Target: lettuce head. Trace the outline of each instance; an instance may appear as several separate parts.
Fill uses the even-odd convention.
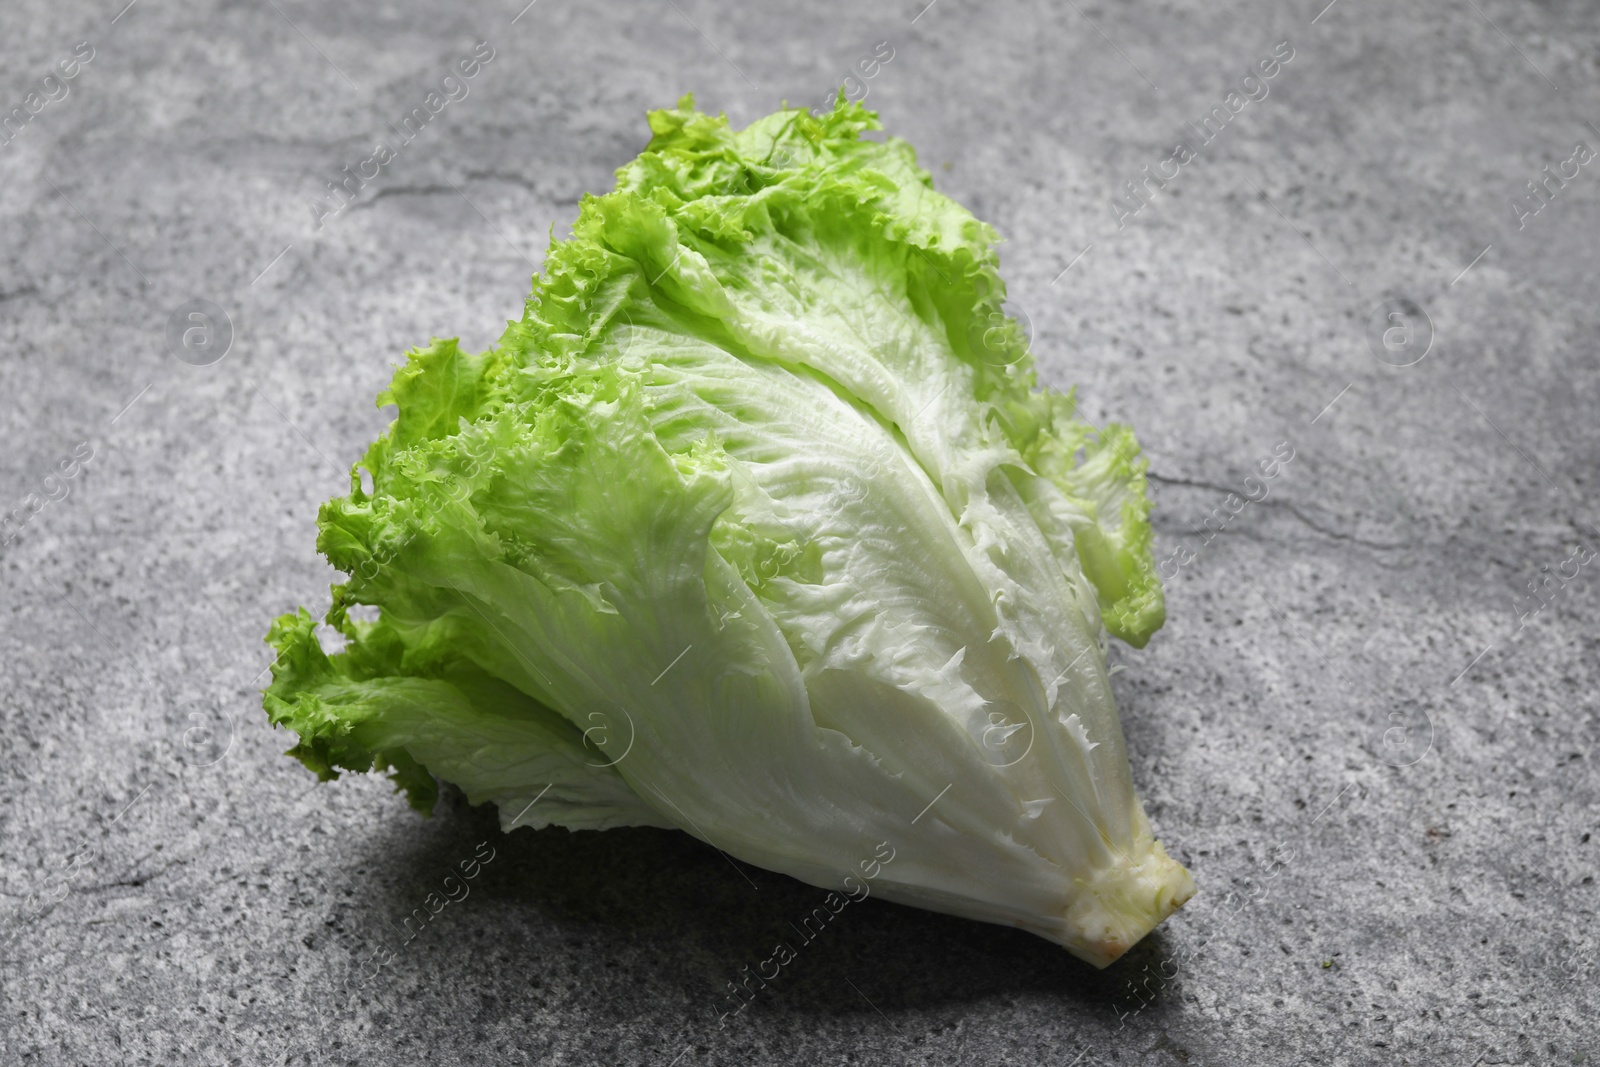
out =
[[[895,859],[877,870],[872,890],[887,899],[1032,931],[1103,967],[1192,895],[1191,876],[1157,843],[1135,792],[1108,675],[1106,635],[1142,647],[1165,615],[1151,550],[1143,460],[1130,430],[1078,420],[1072,395],[1038,387],[1025,335],[1005,313],[994,231],[937,191],[905,141],[865,137],[877,116],[842,99],[828,116],[785,109],[738,131],[684,101],[649,116],[652,139],[607,195],[584,198],[571,238],[553,242],[521,315],[490,350],[474,355],[445,340],[412,352],[378,401],[398,414],[352,471],[349,494],[321,506],[317,547],[344,574],[322,627],[306,610],[278,618],[268,638],[277,651],[265,711],[300,737],[291,753],[323,778],[380,768],[426,813],[442,779],[498,809],[503,827],[676,827],[743,861],[835,889],[886,841]]]

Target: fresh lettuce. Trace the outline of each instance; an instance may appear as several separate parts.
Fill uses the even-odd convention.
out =
[[[1184,902],[1194,884],[1155,840],[1135,792],[1108,676],[1105,633],[1142,647],[1165,615],[1151,550],[1143,460],[1130,430],[1076,420],[1073,396],[1038,387],[1024,335],[1004,313],[994,231],[934,189],[906,142],[865,138],[877,116],[843,100],[824,118],[786,109],[738,131],[684,101],[649,116],[653,139],[606,196],[584,198],[572,237],[552,244],[522,315],[487,353],[471,354],[444,340],[412,353],[379,401],[399,414],[352,472],[350,494],[322,505],[318,548],[348,577],[325,618],[345,647],[327,655],[307,611],[280,617],[268,638],[278,653],[264,708],[301,738],[292,753],[322,777],[381,768],[426,812],[441,778],[500,808],[503,826],[676,826],[745,861],[832,889],[885,840],[897,856],[874,885],[887,899],[1028,929],[1103,967]]]

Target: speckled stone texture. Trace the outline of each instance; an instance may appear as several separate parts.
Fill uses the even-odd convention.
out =
[[[0,17],[0,114],[13,114],[0,155],[0,506],[12,512],[0,576],[0,1064],[976,1064],[1127,1065],[1586,1064],[1600,1057],[1595,987],[1597,585],[1597,261],[1600,36],[1590,4],[1184,1],[1168,3],[625,3],[240,0],[187,4],[11,0]],[[1078,384],[1086,416],[1135,424],[1149,457],[1171,621],[1142,654],[1119,647],[1117,686],[1137,779],[1161,839],[1195,874],[1200,895],[1121,963],[1098,973],[1032,936],[872,901],[852,907],[738,1018],[717,1026],[726,983],[765,957],[820,893],[664,831],[498,833],[493,816],[452,795],[424,821],[373,778],[317,785],[258,710],[267,622],[299,603],[321,611],[334,576],[314,553],[314,513],[386,418],[371,403],[405,349],[441,334],[481,349],[517,314],[544,245],[647,139],[643,113],[686,92],[744,123],[788,101],[815,105],[882,40],[894,53],[860,88],[951,194],[999,228],[1012,296],[1051,384]],[[481,40],[494,58],[336,215],[324,184],[358,166]],[[488,854],[469,890],[406,944],[399,924],[473,854]],[[172,314],[193,299],[223,308],[234,336],[218,362],[222,324]],[[1276,51],[1293,54],[1267,82],[1245,79]]]

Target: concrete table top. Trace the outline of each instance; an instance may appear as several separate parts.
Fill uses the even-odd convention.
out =
[[[805,4],[388,1],[382,4],[13,0],[0,18],[0,395],[5,541],[0,556],[0,1062],[7,1064],[1429,1064],[1587,1064],[1600,1057],[1594,965],[1600,579],[1596,578],[1600,192],[1600,31],[1582,4],[1303,2]],[[1149,457],[1170,622],[1143,653],[1119,647],[1116,683],[1137,780],[1160,838],[1195,873],[1200,895],[1121,962],[1099,973],[1030,935],[871,901],[844,915],[741,1015],[719,1028],[725,988],[815,903],[817,889],[724,859],[685,835],[654,830],[506,834],[454,792],[424,821],[374,777],[317,785],[259,711],[267,624],[299,603],[321,612],[334,574],[314,553],[314,513],[387,418],[371,402],[406,349],[443,335],[480,350],[516,315],[546,244],[648,139],[643,114],[688,92],[743,124],[787,101],[816,106],[882,41],[892,57],[852,83],[952,194],[1003,233],[1005,273],[1048,382],[1078,386],[1086,416],[1132,422]],[[458,862],[481,863],[470,892],[376,968],[373,955]],[[382,141],[401,145],[348,206],[327,191]],[[397,127],[433,94],[440,102],[403,142]],[[1246,483],[1276,453],[1277,477]],[[476,55],[472,78],[442,80]]]

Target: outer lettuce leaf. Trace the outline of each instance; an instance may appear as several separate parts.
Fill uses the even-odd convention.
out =
[[[315,619],[303,611],[279,620],[269,640],[280,650],[274,687],[264,698],[271,721],[297,730],[302,741],[290,752],[325,780],[338,777],[338,770],[386,770],[418,810],[430,812],[438,796],[434,774],[463,786],[471,803],[496,802],[503,809],[506,828],[518,825],[603,829],[621,825],[670,825],[639,799],[614,772],[601,772],[608,762],[573,724],[504,681],[459,662],[433,677],[406,674],[399,661],[407,651],[398,636],[381,624],[352,626],[357,636],[336,666],[323,652],[315,636]],[[292,704],[275,694],[292,690]]]
[[[307,613],[280,619],[268,714],[302,735],[294,754],[320,774],[385,767],[419,807],[431,806],[431,772],[499,805],[506,824],[676,825],[747,861],[831,887],[882,839],[897,851],[877,886],[889,898],[1030,929],[1103,966],[1190,896],[1193,882],[1154,840],[1132,786],[1101,644],[1106,631],[1141,646],[1162,620],[1138,446],[1124,427],[1098,432],[1074,419],[1072,397],[1039,389],[1021,334],[1005,315],[993,231],[935,190],[904,141],[862,139],[876,116],[844,101],[825,119],[786,110],[736,132],[684,102],[650,117],[653,141],[606,196],[585,198],[571,239],[553,243],[524,312],[489,353],[469,356],[448,340],[414,353],[383,396],[400,414],[353,471],[351,494],[323,506],[319,547],[349,577],[327,619],[350,643],[325,656]],[[377,623],[352,619],[353,604],[378,606]]]

